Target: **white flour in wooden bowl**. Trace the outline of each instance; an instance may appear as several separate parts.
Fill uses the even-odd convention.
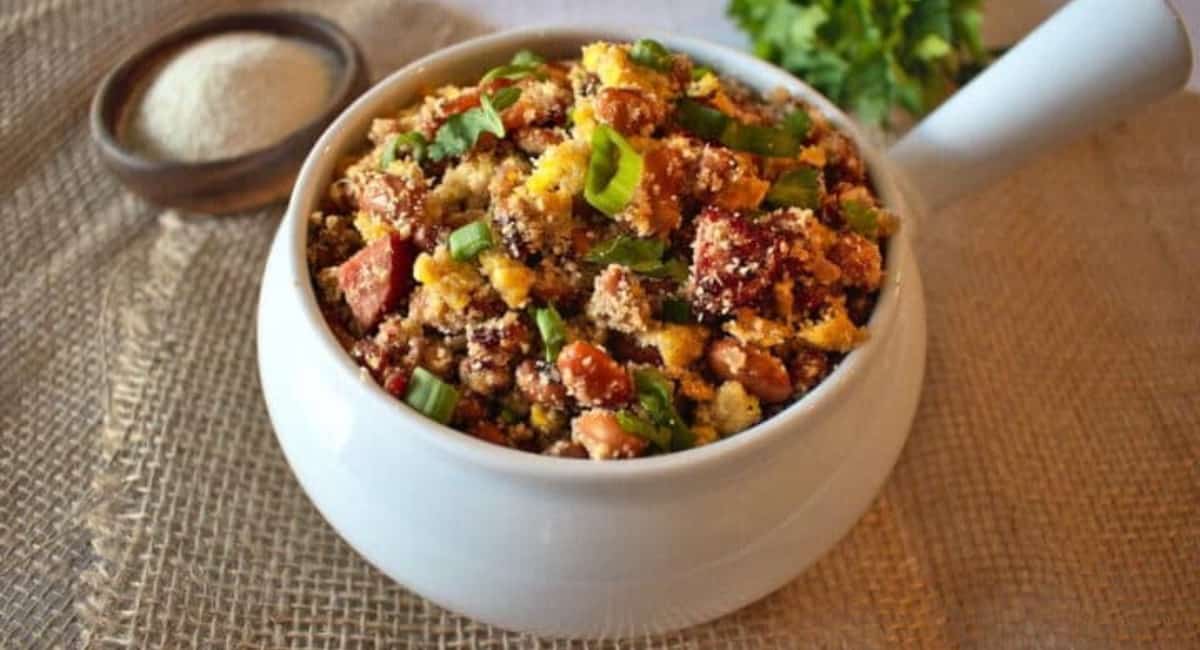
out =
[[[302,41],[261,32],[246,31],[227,33],[202,39],[182,49],[166,62],[149,81],[126,122],[125,140],[133,149],[150,158],[196,162],[228,158],[270,146],[317,117],[331,95],[333,79],[331,58],[317,47]]]

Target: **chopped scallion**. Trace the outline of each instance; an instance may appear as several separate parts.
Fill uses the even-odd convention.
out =
[[[774,207],[796,207],[810,209],[817,209],[820,205],[820,171],[816,168],[804,166],[788,171],[779,177],[771,187],[765,198],[767,204]]]
[[[457,229],[450,234],[448,242],[452,257],[458,261],[467,261],[472,259],[479,253],[495,244],[488,224],[483,219],[465,225]]]
[[[672,432],[668,429],[660,427],[647,419],[629,411],[621,410],[616,413],[616,418],[619,426],[625,431],[650,442],[663,451],[671,451]]]
[[[795,155],[799,150],[799,146],[795,137],[787,131],[782,129],[755,125],[745,124],[731,120],[720,138],[721,143],[732,149],[770,157],[787,157]]]
[[[662,72],[668,72],[672,65],[670,52],[660,43],[651,39],[641,39],[634,43],[629,52],[630,59],[636,64]]]
[[[598,124],[594,129],[591,141],[592,149],[585,180],[585,198],[590,205],[610,216],[619,212],[627,205],[641,181],[643,162],[641,155],[617,132],[607,125]]]
[[[426,416],[443,424],[449,421],[453,413],[459,398],[459,393],[454,387],[444,382],[435,375],[420,366],[413,371],[405,397],[406,403]]]
[[[841,201],[841,211],[844,218],[851,229],[866,237],[873,239],[877,237],[879,227],[877,210],[866,203],[858,200]]]
[[[673,404],[673,388],[669,380],[658,371],[650,368],[634,370],[633,376],[639,403],[653,421],[661,427],[668,429],[671,433],[671,450],[690,449],[695,443],[695,436],[682,420]]]
[[[544,344],[546,359],[547,363],[554,363],[566,341],[567,336],[565,324],[556,309],[552,306],[535,310],[535,320]]]
[[[677,105],[676,118],[682,127],[703,139],[710,140],[719,140],[732,120],[725,114],[715,109],[690,99],[684,99]]]
[[[539,65],[545,62],[544,58],[540,56],[528,49],[521,49],[512,57],[511,64],[516,65]]]
[[[701,79],[706,75],[714,72],[712,68],[702,65],[694,66],[691,72],[691,78],[693,81],[697,81]]]
[[[786,115],[782,123],[782,128],[789,133],[801,140],[807,138],[812,126],[811,119],[807,112],[803,109],[798,109]]]
[[[418,132],[408,132],[406,133],[392,135],[386,142],[382,153],[379,167],[381,171],[386,171],[391,164],[395,161],[401,151],[407,149],[415,161],[421,161],[425,154],[428,143],[424,136]]]

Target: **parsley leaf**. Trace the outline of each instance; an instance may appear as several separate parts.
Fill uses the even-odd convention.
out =
[[[480,136],[484,133],[491,133],[500,138],[505,137],[506,132],[501,119],[500,113],[515,103],[519,97],[521,91],[517,88],[511,86],[498,90],[494,95],[481,95],[479,106],[452,116],[437,130],[434,140],[427,149],[430,158],[435,161],[440,161],[450,156],[461,155],[472,149]]]
[[[726,13],[750,36],[755,54],[779,64],[867,123],[887,125],[893,110],[899,108],[916,117],[927,112],[956,88],[961,72],[983,66],[990,57],[981,44],[980,31],[982,19],[979,0],[730,0]]]

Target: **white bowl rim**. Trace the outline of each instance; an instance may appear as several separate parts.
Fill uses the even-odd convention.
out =
[[[707,50],[721,59],[702,61],[720,70],[722,61],[738,60],[739,65],[756,69],[756,76],[776,78],[777,84],[821,111],[839,130],[851,138],[867,162],[873,184],[888,208],[901,215],[908,215],[903,194],[885,156],[870,143],[848,117],[821,94],[783,70],[742,51],[704,40],[661,31],[599,26],[544,25],[504,31],[475,38],[429,54],[386,76],[346,108],[326,129],[304,161],[280,226],[289,272],[300,292],[307,323],[320,331],[321,349],[304,352],[334,358],[344,381],[365,386],[365,398],[397,414],[397,432],[414,433],[443,452],[466,460],[470,465],[515,478],[575,482],[656,480],[667,475],[704,471],[762,451],[803,424],[820,418],[827,409],[839,407],[838,401],[876,355],[879,342],[892,327],[902,286],[899,270],[910,251],[906,226],[888,240],[884,283],[867,326],[869,339],[849,353],[818,386],[777,414],[744,431],[703,446],[682,451],[614,462],[592,462],[548,456],[496,445],[426,418],[370,380],[363,380],[362,370],[338,343],[318,307],[306,261],[307,221],[329,181],[317,174],[323,158],[343,153],[326,149],[370,105],[383,102],[400,80],[438,62],[479,57],[482,51],[504,47],[514,52],[536,39],[632,41],[650,37],[680,50]]]

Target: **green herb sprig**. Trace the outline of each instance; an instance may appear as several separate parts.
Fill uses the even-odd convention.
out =
[[[726,11],[752,39],[755,54],[785,67],[868,124],[887,125],[893,109],[899,108],[916,117],[928,112],[957,87],[961,71],[983,66],[990,56],[982,47],[980,0],[731,0]]]
[[[502,139],[507,134],[499,113],[513,105],[518,99],[521,93],[520,89],[511,86],[499,90],[491,95],[481,95],[479,106],[451,116],[437,131],[434,140],[429,146],[427,151],[432,160],[439,161],[451,156],[461,155],[472,149],[480,136],[484,133],[491,133]]]

